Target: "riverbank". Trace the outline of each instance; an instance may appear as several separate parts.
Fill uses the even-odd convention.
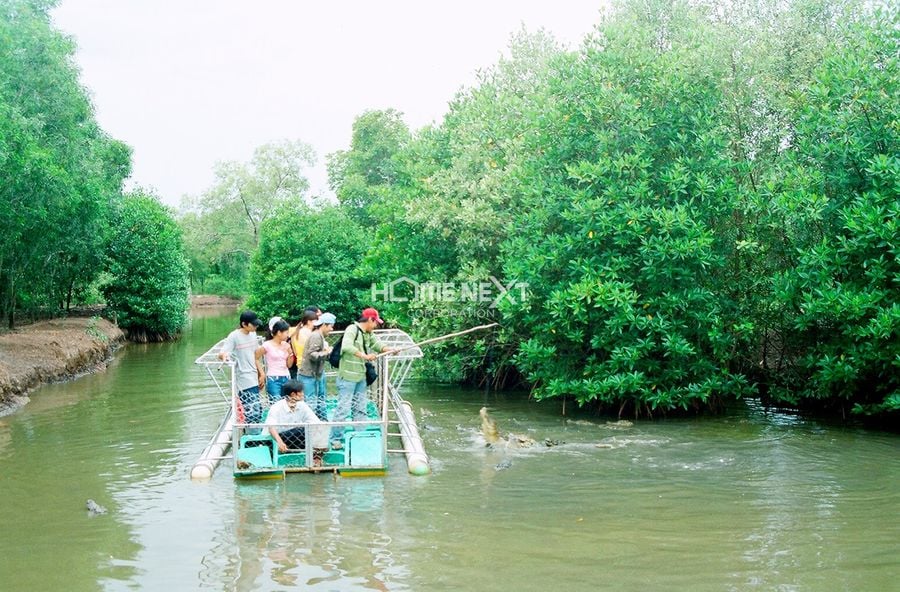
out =
[[[237,307],[244,301],[241,299],[224,296],[210,295],[192,295],[190,301],[191,308],[204,307],[223,307],[232,306]]]
[[[71,378],[89,372],[104,368],[110,357],[124,342],[125,336],[117,326],[102,317],[56,319],[38,322],[15,331],[0,335],[0,416],[7,415],[27,403],[29,392],[38,386]]]

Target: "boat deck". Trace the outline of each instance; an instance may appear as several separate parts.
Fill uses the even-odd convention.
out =
[[[289,472],[333,472],[345,475],[377,475],[386,472],[388,452],[406,452],[407,444],[412,441],[415,449],[417,466],[416,474],[423,474],[420,463],[427,462],[412,413],[398,411],[405,403],[399,393],[414,361],[423,355],[410,336],[398,328],[374,331],[382,346],[403,350],[375,360],[379,378],[367,389],[366,420],[334,422],[334,415],[337,404],[336,388],[331,379],[327,381],[327,423],[279,426],[285,428],[302,427],[306,429],[306,448],[280,453],[263,423],[246,423],[235,385],[233,363],[220,360],[218,356],[224,344],[224,339],[218,342],[196,360],[196,364],[204,367],[227,405],[226,417],[192,472],[193,478],[209,478],[220,460],[232,459],[234,476],[240,478],[280,478]],[[341,426],[346,429],[337,446],[329,433],[326,448],[313,449],[309,444],[315,440],[324,440],[316,430],[331,430]],[[390,437],[401,437],[404,449],[390,449],[387,444]],[[260,393],[264,422],[269,404],[267,394]],[[343,336],[342,330],[329,334],[328,342],[333,343]],[[399,433],[389,433],[388,426],[399,424]],[[235,452],[229,457],[224,455],[229,447]],[[325,373],[328,378],[335,376],[336,371]]]

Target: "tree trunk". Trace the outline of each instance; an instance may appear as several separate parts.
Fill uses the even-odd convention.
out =
[[[15,327],[14,317],[15,313],[15,303],[16,299],[15,294],[15,283],[12,271],[10,273],[8,304],[8,329],[12,331]]]
[[[73,294],[74,284],[73,280],[69,285],[67,293],[65,305],[65,309],[68,314],[71,308],[71,303]]]

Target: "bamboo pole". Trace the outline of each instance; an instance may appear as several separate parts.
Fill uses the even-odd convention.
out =
[[[380,357],[397,353],[425,345],[460,336],[473,332],[499,326],[499,323],[492,323],[471,328],[466,330],[448,334],[428,339],[418,343],[400,348],[388,353],[380,353],[375,357]]]

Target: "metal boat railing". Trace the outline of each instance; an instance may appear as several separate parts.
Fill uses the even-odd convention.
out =
[[[427,471],[428,460],[410,405],[399,396],[402,385],[409,375],[414,360],[424,356],[408,334],[398,329],[375,330],[375,335],[384,347],[404,350],[394,354],[376,359],[378,378],[367,390],[367,398],[377,409],[377,419],[366,421],[327,422],[328,428],[347,426],[356,429],[373,429],[376,425],[380,431],[384,458],[388,453],[403,452],[407,456],[410,472],[420,475]],[[266,430],[265,424],[251,424],[241,421],[233,361],[222,361],[219,357],[226,339],[222,339],[194,361],[203,367],[227,405],[227,413],[190,473],[193,478],[203,479],[211,477],[219,461],[233,458],[236,471],[238,460],[235,455],[226,455],[228,448],[238,450],[241,438],[253,431]],[[292,470],[323,470],[315,466],[308,437],[305,463]],[[404,449],[390,448],[388,444],[389,437],[400,437]],[[343,336],[344,331],[334,331],[326,338],[331,345]],[[268,408],[268,398],[263,389],[259,397],[263,408]],[[399,425],[399,432],[388,432],[388,425]],[[327,377],[336,376],[337,370],[325,372]],[[391,410],[396,419],[390,420]],[[340,465],[328,469],[341,469]]]

